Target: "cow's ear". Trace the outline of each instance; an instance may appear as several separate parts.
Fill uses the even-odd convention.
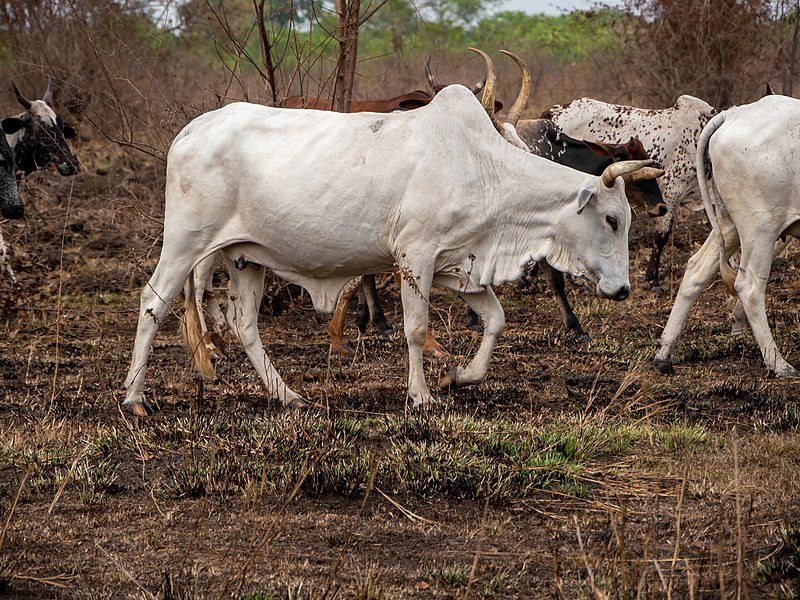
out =
[[[76,137],[76,132],[73,127],[68,124],[64,123],[63,126],[63,134],[66,139],[72,139]]]
[[[601,156],[614,157],[614,154],[612,149],[609,145],[604,143],[585,140],[581,140],[585,145],[596,154]]]
[[[10,135],[15,133],[21,129],[25,126],[25,120],[15,117],[10,117],[2,120],[2,129],[4,133]]]
[[[596,195],[595,191],[592,188],[585,187],[580,190],[579,194],[577,214],[581,214],[584,209],[587,205]]]

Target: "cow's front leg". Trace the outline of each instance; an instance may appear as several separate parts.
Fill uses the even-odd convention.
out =
[[[439,384],[441,388],[453,387],[470,385],[482,382],[485,378],[494,348],[499,337],[505,329],[505,319],[503,310],[492,289],[487,286],[483,291],[476,293],[463,293],[462,297],[467,303],[480,317],[483,323],[484,334],[478,352],[466,368],[456,367],[443,377]]]
[[[653,291],[658,292],[662,292],[667,291],[661,286],[660,279],[660,265],[662,252],[668,241],[672,231],[674,216],[674,206],[669,205],[667,214],[657,220],[656,232],[650,258],[646,267],[645,276]]]
[[[412,400],[414,408],[429,406],[434,402],[425,378],[423,362],[423,347],[427,338],[429,299],[432,279],[431,275],[414,277],[409,273],[402,277],[401,288],[404,322],[404,331],[407,342],[409,355],[408,390],[408,395]]]

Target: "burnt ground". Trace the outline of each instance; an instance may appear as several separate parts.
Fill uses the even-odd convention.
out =
[[[790,598],[800,594],[800,420],[795,381],[769,379],[751,335],[731,339],[723,292],[718,282],[701,297],[677,350],[675,376],[663,376],[649,366],[686,262],[707,231],[699,215],[682,214],[662,264],[667,294],[653,294],[641,280],[653,223],[638,218],[632,233],[632,297],[619,305],[595,298],[578,285],[570,285],[570,298],[593,342],[583,345],[564,333],[541,276],[526,291],[509,284],[497,292],[507,311],[507,325],[485,384],[442,395],[441,407],[421,415],[410,412],[405,399],[405,344],[402,337],[359,336],[351,321],[347,333],[359,349],[355,359],[329,358],[324,318],[315,314],[301,290],[279,286],[280,315],[262,310],[262,337],[288,384],[325,408],[300,416],[269,402],[243,353],[232,340],[215,382],[201,382],[192,372],[178,335],[179,306],[160,330],[150,364],[147,390],[160,409],[152,418],[134,419],[118,410],[135,330],[138,292],[157,262],[162,208],[162,166],[131,158],[84,154],[85,173],[68,180],[46,172],[22,183],[28,211],[25,223],[2,223],[20,285],[0,284],[0,505],[2,512],[0,587],[8,597],[118,598],[122,597],[347,598],[733,597]],[[448,480],[448,473],[471,473],[474,444],[507,438],[508,431],[571,439],[584,451],[568,453],[554,475],[521,489],[520,477]],[[769,289],[769,319],[779,345],[791,362],[799,348],[797,249],[793,245],[776,261]],[[436,293],[433,323],[452,359],[426,363],[433,383],[453,364],[467,362],[480,338],[465,329],[461,302],[449,294]],[[345,430],[355,432],[347,451],[363,457],[365,470],[318,472]],[[399,296],[391,285],[382,292],[390,321],[401,330]],[[402,443],[430,449],[426,461],[411,462]],[[277,474],[285,464],[295,470],[281,480]],[[513,470],[499,453],[496,468]],[[276,450],[280,441],[292,446],[285,456]],[[453,462],[435,462],[445,448]]]

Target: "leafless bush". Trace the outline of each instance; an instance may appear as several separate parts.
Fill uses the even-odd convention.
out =
[[[794,62],[797,49],[797,0],[722,0],[718,2],[703,0],[625,0],[623,7],[628,15],[615,21],[619,49],[605,71],[618,82],[620,93],[654,106],[668,106],[681,94],[688,93],[702,98],[717,107],[724,108],[736,103],[749,102],[760,96],[765,81],[781,79],[788,94],[792,89],[797,67]]]

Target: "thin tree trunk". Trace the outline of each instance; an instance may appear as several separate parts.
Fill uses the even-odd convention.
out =
[[[349,112],[353,93],[355,69],[357,60],[358,37],[360,22],[359,18],[360,12],[361,0],[336,0],[335,5],[338,17],[338,27],[339,55],[334,96],[334,108],[340,112]]]

